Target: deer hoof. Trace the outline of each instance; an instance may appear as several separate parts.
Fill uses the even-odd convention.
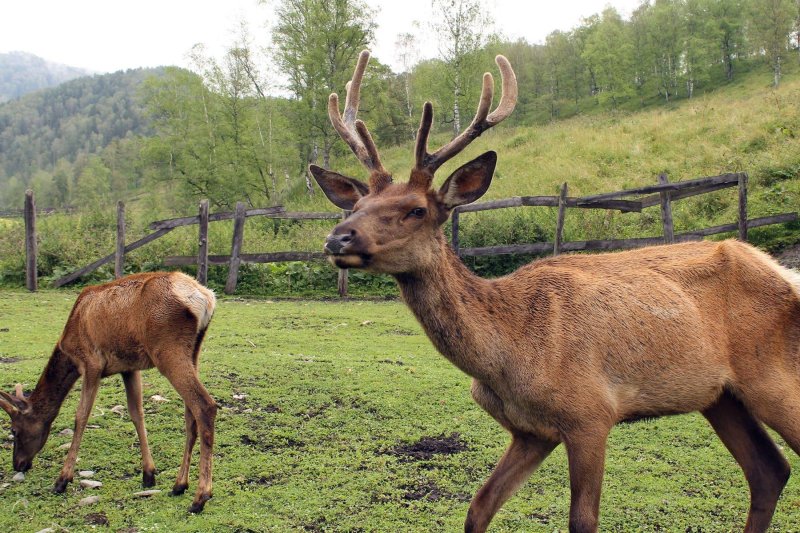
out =
[[[188,484],[175,484],[173,487],[171,494],[174,496],[178,496],[183,494],[188,488]]]
[[[70,481],[70,479],[61,479],[59,478],[54,485],[53,490],[54,493],[59,494],[64,493],[68,484]]]
[[[150,488],[155,486],[156,482],[155,475],[155,471],[146,472],[146,470],[143,474],[143,479],[142,484],[144,488]]]
[[[202,495],[199,500],[192,503],[188,510],[189,513],[196,514],[201,512],[204,508],[205,503],[210,499],[211,499],[211,495]]]

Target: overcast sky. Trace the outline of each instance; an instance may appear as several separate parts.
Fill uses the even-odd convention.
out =
[[[102,73],[131,68],[167,65],[190,66],[186,55],[195,44],[202,43],[211,55],[219,57],[234,40],[240,21],[246,21],[255,45],[267,45],[268,28],[275,0],[259,5],[258,0],[140,0],[123,2],[119,0],[1,0],[0,5],[0,52],[25,51],[55,62],[83,68]],[[600,12],[608,5],[612,5],[626,17],[642,0],[557,0],[553,1],[485,0],[485,4],[492,10],[496,28],[509,38],[524,38],[530,42],[541,42],[547,34],[556,29],[568,30],[580,23],[581,18]],[[429,33],[425,26],[431,15],[431,0],[370,0],[367,4],[376,7],[376,41],[372,53],[382,61],[396,67],[394,45],[397,35],[402,32]],[[423,57],[436,56],[435,40],[423,37]],[[414,30],[413,21],[421,22],[422,26]]]

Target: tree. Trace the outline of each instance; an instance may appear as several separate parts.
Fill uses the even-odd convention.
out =
[[[682,6],[683,52],[683,76],[685,80],[688,98],[692,98],[695,89],[698,84],[705,81],[709,78],[710,68],[714,55],[714,24],[711,17],[710,0],[685,0]]]
[[[402,67],[402,74],[404,83],[406,108],[409,124],[413,124],[413,111],[411,99],[410,81],[411,71],[419,56],[419,52],[415,35],[411,33],[402,33],[397,36],[395,43],[396,49],[396,56]],[[410,134],[411,139],[415,139],[415,129],[411,125]]]
[[[301,152],[304,156],[302,166],[317,160],[321,144],[324,167],[329,168],[332,144],[338,137],[332,127],[327,115],[328,95],[333,92],[340,93],[349,79],[358,54],[372,41],[374,28],[373,13],[362,0],[281,0],[277,8],[277,21],[274,32],[275,57],[279,68],[289,79],[288,88],[298,103],[293,117],[298,133],[298,143]],[[312,182],[303,168],[309,193],[313,191]]]
[[[782,64],[788,52],[789,36],[795,22],[797,8],[792,0],[752,0],[751,20],[755,42],[763,51],[773,70],[773,86],[778,87],[782,73]]]
[[[615,9],[608,8],[602,12],[602,17],[595,30],[587,39],[583,55],[596,69],[596,80],[599,91],[598,95],[601,102],[610,100],[613,107],[617,106],[619,100],[628,97],[632,92],[633,71],[632,66],[633,47],[629,29]]]
[[[453,133],[455,137],[461,132],[460,101],[467,92],[466,87],[471,81],[477,53],[487,42],[487,29],[491,24],[491,17],[484,10],[481,0],[433,0],[432,5],[434,13],[432,27],[438,38],[440,55],[447,67],[448,77],[453,97]]]
[[[745,43],[744,23],[746,10],[744,6],[744,0],[710,0],[709,8],[712,25],[712,34],[715,38],[722,55],[722,63],[727,81],[732,81],[734,73],[734,59],[742,55]]]
[[[677,93],[679,75],[681,63],[683,31],[681,13],[681,6],[678,0],[656,0],[647,12],[648,16],[649,50],[654,64],[659,93],[667,101]]]

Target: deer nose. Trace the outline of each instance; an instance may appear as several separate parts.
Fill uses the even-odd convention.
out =
[[[24,460],[26,461],[17,461],[14,467],[15,471],[22,472],[26,472],[30,469],[32,465],[32,461],[28,460]]]
[[[327,236],[323,251],[334,255],[341,254],[343,249],[354,240],[357,232],[353,229],[339,231],[335,228],[333,232]]]

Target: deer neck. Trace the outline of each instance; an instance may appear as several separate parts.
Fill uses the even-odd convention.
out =
[[[63,402],[79,375],[76,365],[56,346],[29,399],[39,417],[49,423],[55,419]]]
[[[460,261],[441,235],[436,260],[431,264],[416,271],[395,275],[403,298],[439,352],[468,375],[483,381],[491,379],[499,365],[497,352],[486,348],[493,342],[493,332],[481,318],[494,313],[490,310],[499,296],[494,289],[494,282],[476,276]]]

